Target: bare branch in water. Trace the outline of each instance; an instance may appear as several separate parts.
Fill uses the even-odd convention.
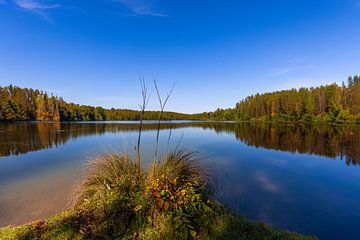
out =
[[[169,153],[170,139],[171,139],[172,131],[172,125],[170,125],[169,136],[168,135],[167,149],[167,155]]]
[[[144,77],[138,71],[140,86],[141,86],[142,102],[139,106],[141,111],[140,112],[140,116],[139,131],[137,145],[137,161],[136,165],[138,170],[139,175],[141,172],[141,155],[140,151],[141,137],[143,121],[144,116],[146,107],[147,107],[149,99],[149,97],[147,94],[147,88]]]
[[[183,139],[184,133],[185,132],[183,132],[180,138],[180,140],[179,140],[177,145],[174,151],[175,152],[177,152],[180,146]]]
[[[156,163],[157,159],[158,148],[159,142],[159,138],[160,126],[163,115],[164,110],[167,103],[174,89],[175,85],[174,82],[171,89],[167,94],[164,101],[162,101],[162,100],[159,89],[158,88],[157,81],[157,77],[154,77],[153,75],[153,81],[155,89],[157,94],[160,107],[160,111],[158,120],[157,133],[156,141],[156,145],[154,153],[154,163]]]

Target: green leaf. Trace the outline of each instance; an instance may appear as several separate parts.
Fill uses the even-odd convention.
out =
[[[194,229],[194,227],[192,225],[188,224],[186,225],[188,229]]]
[[[190,235],[194,238],[196,237],[196,231],[192,230],[189,230]]]

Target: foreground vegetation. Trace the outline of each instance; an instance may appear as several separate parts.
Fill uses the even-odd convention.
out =
[[[18,227],[9,227],[0,229],[0,239],[315,239],[286,231],[276,230],[264,224],[256,223],[248,220],[227,210],[211,198],[211,179],[207,172],[199,164],[199,159],[195,153],[183,151],[176,151],[150,166],[147,172],[137,173],[134,161],[130,156],[123,154],[106,154],[91,162],[87,169],[87,174],[75,190],[73,196],[73,205],[71,209],[49,219]]]

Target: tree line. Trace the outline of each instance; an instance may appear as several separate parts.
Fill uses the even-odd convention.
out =
[[[360,76],[348,77],[347,82],[340,85],[335,83],[317,87],[293,89],[261,94],[252,95],[238,102],[234,108],[222,109],[218,109],[212,112],[207,112],[196,114],[188,114],[173,112],[162,112],[162,120],[218,120],[249,121],[274,122],[293,122],[297,121],[343,123],[360,123]],[[43,91],[9,85],[10,86],[0,87],[0,120],[6,120],[10,121],[19,120],[62,121],[84,121],[125,120],[140,120],[141,116],[141,111],[122,109],[95,107],[65,102],[63,98],[51,95]],[[143,120],[155,120],[159,118],[160,111],[146,111],[143,116]]]
[[[335,83],[328,85],[317,87],[295,89],[279,91],[268,93],[252,95],[237,103],[235,108],[223,109],[218,109],[213,112],[206,112],[202,114],[204,119],[223,120],[231,120],[283,122],[300,121],[308,121],[323,122],[340,123],[353,122],[360,123],[360,76],[349,77],[347,83],[343,82],[341,86]]]
[[[65,102],[62,97],[58,97],[39,90],[28,88],[22,88],[10,85],[8,86],[0,87],[0,121],[23,121],[28,120],[51,121],[86,121],[121,120],[140,120],[140,112],[135,110],[123,109],[114,109],[116,108],[107,109],[100,107],[95,107]],[[172,112],[163,112],[162,119],[167,120],[192,120],[199,118],[195,115]],[[145,120],[151,120],[158,119],[160,111],[145,111],[143,118]]]

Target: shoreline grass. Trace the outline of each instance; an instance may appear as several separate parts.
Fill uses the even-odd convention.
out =
[[[127,154],[108,153],[100,156],[88,164],[86,174],[74,191],[71,209],[65,211],[48,219],[21,226],[0,228],[0,240],[21,239],[210,239],[317,239],[309,235],[309,237],[283,230],[277,230],[265,224],[254,222],[232,212],[211,198],[211,177],[201,165],[197,153],[180,150],[164,156],[159,162],[152,164],[147,171],[137,175],[136,166],[133,159]]]

